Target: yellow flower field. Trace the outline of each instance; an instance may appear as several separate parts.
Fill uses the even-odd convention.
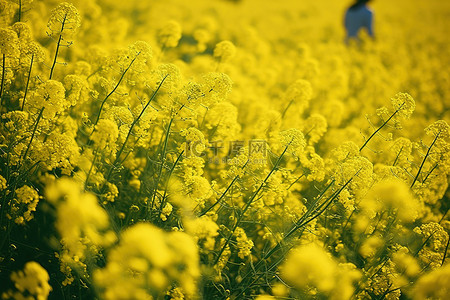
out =
[[[450,1],[374,0],[368,4],[374,12],[374,40],[363,31],[358,41],[345,42],[344,13],[352,1],[182,0],[74,0],[70,3],[56,0],[0,0],[0,299],[125,299],[280,299],[450,299],[449,233],[450,115]]]

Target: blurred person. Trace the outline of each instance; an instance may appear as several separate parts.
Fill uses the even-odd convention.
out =
[[[373,11],[366,4],[371,0],[356,0],[356,2],[348,8],[345,14],[345,20],[344,24],[346,29],[346,38],[345,40],[347,44],[351,40],[359,41],[358,35],[359,31],[363,28],[367,30],[368,35],[374,38],[373,25]]]

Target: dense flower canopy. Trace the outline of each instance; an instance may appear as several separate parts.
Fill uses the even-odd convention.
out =
[[[351,1],[183,0],[150,1],[132,0],[0,1],[0,298],[5,299],[329,299],[445,299],[449,294],[449,187],[450,154],[449,26],[449,1],[371,1],[368,5],[375,14],[374,38],[362,30],[358,39],[346,43],[342,19]]]

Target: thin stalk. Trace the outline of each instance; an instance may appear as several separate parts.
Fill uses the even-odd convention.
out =
[[[392,283],[390,283],[386,290],[380,297],[380,298],[377,299],[379,300],[383,300],[390,291],[390,289],[392,285]]]
[[[155,183],[153,194],[152,196],[151,207],[147,207],[147,211],[148,211],[153,208],[157,191],[160,180],[162,175],[162,171],[165,163],[167,146],[171,127],[173,123],[174,118],[171,118],[167,129],[166,135],[164,140],[163,147],[161,154],[161,164],[159,168],[158,173],[156,184]]]
[[[304,177],[305,174],[303,174],[297,178],[294,182],[292,182],[286,190],[288,190],[296,183],[303,177]]]
[[[201,123],[199,127],[199,129],[202,129],[204,125],[206,118],[206,116],[208,112],[209,108],[207,107],[205,107],[206,110],[203,116],[202,122]]]
[[[359,283],[366,282],[367,279],[370,280],[376,276],[383,268],[389,260],[388,258],[385,258],[381,264],[381,260],[380,263],[380,265],[378,269],[369,277],[370,276],[364,275],[359,282]],[[356,288],[353,293],[351,299],[353,299],[355,295],[357,295],[361,290],[361,285],[359,284],[357,284]]]
[[[442,216],[438,223],[439,224],[443,223],[442,222],[445,218],[449,210],[449,208],[447,208],[447,209],[443,215]]]
[[[28,174],[30,174],[33,169],[41,163],[40,159],[39,161],[36,162],[30,167],[22,174],[18,177],[17,176],[16,183],[21,181],[25,179],[26,177],[27,179]]]
[[[368,143],[383,127],[399,112],[401,108],[405,103],[403,103],[386,121],[376,130],[372,133],[372,134],[365,142],[361,147],[359,150],[362,151],[363,149]]]
[[[45,107],[42,107],[40,111],[34,127],[32,135],[30,141],[22,158],[22,160],[26,160],[25,159],[31,146],[33,140],[35,136],[39,122],[43,114]]]
[[[343,236],[347,226],[349,223],[351,219],[351,218],[355,212],[356,210],[357,209],[353,209],[348,218],[347,218],[342,230],[342,236]]]
[[[145,111],[156,96],[162,85],[168,75],[166,75],[153,93],[149,100],[142,110],[139,115],[132,123],[129,130],[125,140],[122,146],[118,152],[116,156],[116,158],[113,164],[114,165],[119,162],[121,154],[122,154],[129,139],[131,135],[132,131],[134,127],[141,118]]]
[[[429,147],[425,156],[414,179],[412,183],[410,188],[414,188],[413,187],[419,176],[426,160],[428,157],[432,147],[433,147],[438,138],[440,134],[440,131],[435,137],[432,143]]]
[[[26,98],[28,90],[30,78],[31,76],[32,69],[34,58],[34,53],[31,58],[31,61],[28,75],[25,89],[23,101],[21,110],[22,109],[23,111],[25,104]]]
[[[425,240],[421,245],[416,251],[413,256],[413,257],[417,257],[420,252],[425,246],[428,242],[433,236],[436,232],[437,231],[435,231],[431,233]]]
[[[176,160],[172,166],[169,172],[168,178],[167,178],[164,190],[164,193],[162,198],[160,208],[160,210],[161,212],[164,207],[165,203],[166,196],[167,198],[167,193],[169,182],[174,170],[181,158],[184,152],[184,150],[182,150],[180,154],[178,156]]]
[[[306,223],[301,223],[305,221],[314,211],[316,206],[320,201],[328,190],[334,183],[334,180],[330,182],[330,183],[321,193],[317,198],[312,204],[306,213],[296,222],[288,233],[287,236],[285,235],[282,240],[277,243],[278,244],[268,252],[261,261],[263,261],[267,259],[273,254],[280,249],[282,245],[290,235],[291,235],[303,225],[300,224],[304,224]],[[259,268],[260,262],[256,264],[255,268]],[[244,279],[248,277],[248,273],[244,278]],[[329,200],[326,200],[325,203]],[[320,207],[319,205],[318,210]]]
[[[395,165],[397,162],[403,149],[403,146],[402,146],[397,155],[392,165],[392,166],[396,166]]]
[[[442,267],[444,263],[446,258],[447,253],[449,246],[450,240],[450,236],[449,236],[446,246],[443,257],[441,264]]]
[[[275,253],[282,248],[282,247],[292,234],[309,223],[313,220],[320,216],[331,204],[347,186],[360,171],[360,170],[351,178],[337,191],[328,199],[326,200],[320,205],[315,209],[314,208],[315,206],[332,184],[334,184],[334,180],[330,183],[322,194],[313,204],[310,210],[304,215],[311,215],[315,210],[316,214],[307,220],[304,216],[297,222],[293,226],[289,232],[284,236],[282,240],[277,243],[254,267],[257,272],[263,261],[265,261],[271,257]],[[255,281],[254,280],[251,284],[247,285],[245,289],[240,292],[237,296],[238,297],[244,293]],[[277,266],[284,258],[281,258],[268,269],[270,270]],[[249,277],[250,273],[248,273],[244,276],[243,280]],[[306,221],[301,222],[305,219]]]
[[[287,238],[300,228],[303,227],[321,215],[324,211],[328,209],[328,208],[334,201],[339,195],[347,186],[360,171],[360,169],[356,174],[349,179],[340,189],[333,194],[330,199],[325,201],[320,205],[319,205],[315,211],[317,212],[316,214],[307,220],[301,223],[297,223],[291,230],[288,234],[286,234],[284,238]]]
[[[55,55],[52,66],[50,72],[49,79],[51,79],[53,75],[53,73],[57,60],[57,58],[59,50],[61,43],[62,37],[62,33],[64,29],[65,24],[67,16],[68,15],[65,15],[63,20],[61,24],[61,29],[60,31],[58,40],[56,50]]]
[[[21,22],[22,12],[22,0],[19,0],[18,2],[19,6],[18,13],[18,22]]]
[[[117,83],[113,89],[104,99],[101,104],[100,109],[96,118],[96,120],[94,124],[94,128],[93,132],[95,129],[95,124],[96,126],[99,120],[103,107],[107,100],[116,90],[122,81],[127,72],[131,67],[134,62],[137,58],[139,56],[140,52],[138,52],[136,56],[133,59],[128,66],[121,75]]]
[[[437,167],[439,165],[437,162],[433,167],[428,173],[425,178],[422,182],[423,185],[427,180],[431,174]]]
[[[308,209],[306,213],[296,222],[295,222],[294,226],[298,226],[300,224],[313,213],[316,208],[316,206],[324,196],[327,191],[334,185],[335,180],[332,180],[325,188],[317,198]]]
[[[147,212],[151,209],[153,209],[158,187],[160,182],[166,158],[166,155],[168,143],[170,132],[171,127],[175,118],[178,114],[185,106],[183,103],[180,107],[171,118],[168,127],[164,140],[161,156],[162,160],[159,168],[158,173],[156,184],[154,187],[153,192],[151,204],[150,208],[148,205],[149,202],[147,202]]]
[[[256,191],[257,192],[253,193],[251,197],[244,207],[242,211],[238,216],[235,224],[233,227],[229,236],[222,247],[217,256],[215,260],[214,265],[217,264],[222,254],[225,250],[229,243],[235,232],[235,231],[240,224],[244,215],[251,205],[258,194],[261,190],[266,184],[271,175],[275,172],[279,165],[290,144],[290,142],[285,148],[282,153],[278,158],[276,162],[271,170],[259,187]]]
[[[0,103],[3,104],[3,94],[5,78],[6,68],[5,66],[6,62],[6,54],[3,54],[2,57],[2,75],[0,87]]]
[[[219,204],[224,197],[231,188],[235,182],[236,182],[239,177],[239,175],[236,175],[232,181],[228,186],[226,189],[214,204],[212,205],[207,209],[201,213],[200,212],[199,217],[203,216],[204,215],[214,208],[217,204]]]
[[[90,168],[89,169],[88,174],[87,174],[84,186],[84,190],[88,189],[87,188],[88,182],[92,171],[95,165],[96,160],[98,156],[97,157],[98,151],[98,149],[95,149],[94,153],[94,157]]]
[[[204,215],[214,208],[216,205],[220,203],[227,193],[232,187],[237,180],[239,179],[239,175],[236,175],[232,181],[228,186],[226,189],[215,203],[207,209],[201,213],[200,213],[199,217],[203,216]],[[249,160],[247,160],[247,161],[242,168],[242,169],[248,164]]]
[[[162,80],[142,110],[137,118],[136,118],[131,125],[126,138],[118,152],[117,151],[116,157],[110,168],[106,177],[106,181],[108,181],[112,174],[112,172],[120,160],[120,157],[125,149],[134,127],[141,118],[147,108],[153,100],[164,82],[169,75],[167,74]],[[109,93],[103,101],[98,114],[97,119],[94,125],[94,129],[92,130],[91,135],[95,130],[95,126],[100,118],[100,114],[102,110],[103,106],[108,98],[117,88],[128,70],[136,59],[140,53],[140,51],[136,56],[131,62],[122,75],[117,83],[116,87]],[[121,162],[124,162],[126,158],[125,159]]]
[[[294,100],[295,99],[291,99],[287,106],[286,107],[283,111],[281,115],[281,118],[285,118],[284,117],[287,111],[290,107],[292,104]]]

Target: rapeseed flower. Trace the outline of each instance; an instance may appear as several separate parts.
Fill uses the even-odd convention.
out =
[[[23,271],[17,271],[12,273],[10,277],[14,284],[15,290],[10,290],[2,294],[2,299],[29,299],[46,300],[48,296],[52,289],[48,282],[50,278],[46,270],[37,262],[32,261],[26,263],[24,267]]]

